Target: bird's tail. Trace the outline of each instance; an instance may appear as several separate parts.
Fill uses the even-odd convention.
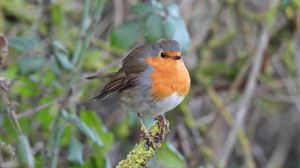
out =
[[[97,96],[96,96],[91,100],[99,100],[103,99],[108,95],[119,90],[123,88],[126,83],[126,74],[124,73],[116,73],[110,76],[111,79],[110,80],[104,87]]]

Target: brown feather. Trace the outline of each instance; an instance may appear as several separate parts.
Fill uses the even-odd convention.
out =
[[[97,96],[92,99],[97,100],[99,100],[104,98],[111,93],[125,90],[135,86],[137,83],[139,75],[147,69],[148,65],[145,61],[145,58],[153,55],[157,55],[159,53],[159,49],[153,47],[155,46],[152,45],[142,45],[134,49],[126,56],[122,62],[122,66],[119,71],[108,77],[110,78],[109,82],[108,82]]]
[[[108,95],[112,93],[117,91],[121,91],[132,87],[136,85],[137,83],[138,76],[135,74],[133,74],[127,75],[123,72],[117,74],[111,78],[109,83],[105,85],[105,86],[97,96],[92,99],[95,100],[99,100],[103,99]]]
[[[90,74],[85,77],[85,79],[92,80],[90,79],[103,78],[110,78],[114,76],[115,74],[116,76],[116,72],[108,73],[101,73],[97,72],[99,73]]]
[[[116,91],[122,87],[123,84],[124,86],[124,81],[126,77],[126,74],[121,72],[122,73],[117,73],[114,75],[109,78],[111,78],[109,82],[104,87],[97,96],[92,99],[94,100],[99,100],[105,98],[107,95]]]

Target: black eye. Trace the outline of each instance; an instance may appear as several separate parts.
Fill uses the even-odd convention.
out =
[[[166,54],[163,52],[161,52],[160,55],[162,58],[166,57]]]

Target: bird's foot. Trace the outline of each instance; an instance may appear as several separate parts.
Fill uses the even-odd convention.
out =
[[[142,131],[141,136],[142,139],[143,137],[146,141],[145,145],[148,150],[149,150],[149,147],[153,147],[156,151],[157,147],[157,144],[156,146],[155,142],[151,137],[149,131],[146,127],[142,121],[141,124],[141,133]]]
[[[155,151],[157,151],[158,145],[157,146],[158,142],[156,140],[155,136],[153,140],[151,137],[147,137],[145,138],[146,142],[145,145],[148,151],[151,146]]]
[[[141,130],[142,132],[141,137],[145,139],[146,142],[145,145],[148,151],[151,146],[156,152],[157,150],[157,144],[159,141],[157,137],[155,136],[153,139],[151,136],[149,130],[148,131],[144,125],[141,126]]]
[[[165,139],[165,136],[170,132],[169,125],[169,121],[162,115],[158,115],[160,116],[155,117],[155,120],[158,122],[160,130],[156,136],[155,137],[157,138],[158,142],[159,142]]]
[[[159,132],[154,135],[152,135],[146,127],[145,126],[142,120],[140,120],[141,122],[141,127],[142,135],[141,135],[146,141],[145,145],[148,150],[151,146],[155,151],[157,151],[158,145],[160,142],[164,140],[166,135],[170,132],[169,127],[169,122],[164,116],[160,115],[156,117],[155,116],[155,121],[156,121],[160,130],[159,131]],[[152,136],[151,138],[151,134]]]

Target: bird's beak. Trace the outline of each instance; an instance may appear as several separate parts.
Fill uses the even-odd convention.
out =
[[[164,58],[169,58],[174,60],[178,60],[181,59],[181,56],[167,56]]]
[[[172,58],[175,60],[177,60],[181,59],[181,56],[173,56]]]
[[[181,52],[167,51],[166,52],[166,58],[169,58],[175,60],[180,60],[181,58]]]

